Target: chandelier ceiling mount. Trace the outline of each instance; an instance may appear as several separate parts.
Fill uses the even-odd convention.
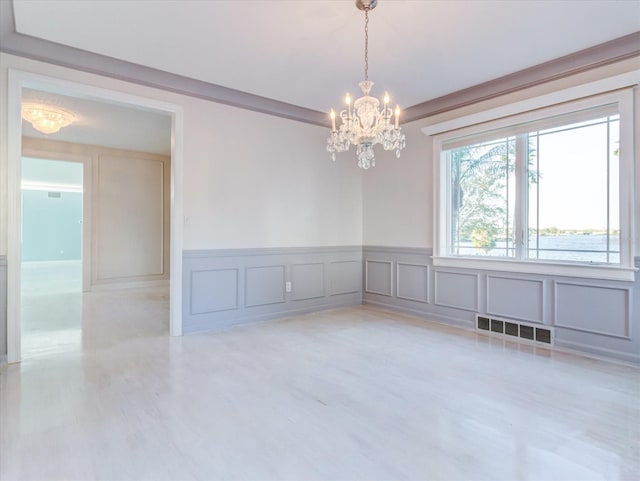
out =
[[[378,0],[356,0],[355,2],[358,9],[364,11],[368,10],[372,10],[377,6]]]

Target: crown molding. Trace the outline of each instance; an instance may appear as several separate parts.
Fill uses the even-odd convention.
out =
[[[193,97],[329,128],[328,118],[326,113],[175,74],[18,33],[15,27],[13,0],[0,0],[0,52],[27,58]],[[640,31],[516,72],[412,106],[404,110],[402,123],[407,123],[521,90],[631,58],[640,56]]]
[[[406,108],[403,113],[404,122],[410,122],[480,102],[556,80],[631,58],[640,56],[640,31],[543,63],[461,90]]]
[[[0,52],[27,58],[98,75],[147,86],[262,113],[321,126],[329,127],[327,114],[325,113],[264,97],[148,67],[22,34],[16,31],[13,4],[12,0],[7,1],[1,0],[0,5]]]

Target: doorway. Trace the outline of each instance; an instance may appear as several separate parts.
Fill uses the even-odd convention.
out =
[[[22,247],[21,270],[22,351],[24,357],[31,358],[57,351],[73,349],[81,343],[81,324],[83,277],[83,238],[84,212],[83,163],[77,162],[29,157],[23,157],[21,168],[22,216]]]
[[[21,242],[23,224],[21,204],[22,196],[21,178],[22,164],[22,136],[21,105],[24,89],[32,89],[128,107],[134,111],[154,112],[169,116],[170,122],[170,205],[170,238],[169,261],[170,268],[169,297],[169,334],[173,336],[182,335],[181,313],[182,303],[181,283],[182,259],[182,221],[182,201],[181,176],[182,170],[182,110],[179,106],[165,102],[63,80],[15,70],[9,70],[9,90],[8,109],[9,113],[8,132],[8,211],[7,280],[7,356],[9,363],[19,362],[22,357],[21,349],[22,345],[21,338],[23,316],[22,307],[22,288],[21,275],[23,246]]]

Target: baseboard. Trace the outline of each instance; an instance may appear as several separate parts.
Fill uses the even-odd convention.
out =
[[[95,284],[91,286],[91,291],[103,291],[118,290],[138,288],[169,288],[169,280],[154,280],[150,281],[137,281],[121,282],[105,283]]]
[[[207,323],[202,326],[190,326],[190,330],[184,335],[200,334],[210,332],[216,332],[238,327],[247,326],[275,320],[283,320],[289,317],[330,310],[361,305],[361,301],[347,301],[320,306],[308,307],[296,309],[292,309],[271,313],[232,319],[225,321],[217,321],[215,325]]]
[[[364,305],[371,305],[391,311],[399,312],[416,316],[424,319],[433,322],[449,326],[459,327],[460,328],[471,331],[475,331],[474,326],[472,321],[466,321],[452,317],[438,314],[426,313],[426,312],[411,308],[364,299],[362,303]]]
[[[563,352],[572,353],[599,360],[616,362],[635,367],[640,367],[640,355],[611,350],[607,349],[569,341],[556,339],[554,349]]]

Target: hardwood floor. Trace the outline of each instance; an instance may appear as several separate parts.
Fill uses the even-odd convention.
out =
[[[79,294],[78,342],[59,343],[56,349],[40,349],[21,364],[0,368],[0,479],[150,479],[350,480],[355,479],[541,479],[637,479],[640,472],[640,369],[496,339],[365,306],[329,311],[174,339],[167,336],[168,296],[158,289]],[[56,312],[52,304],[42,312]]]

